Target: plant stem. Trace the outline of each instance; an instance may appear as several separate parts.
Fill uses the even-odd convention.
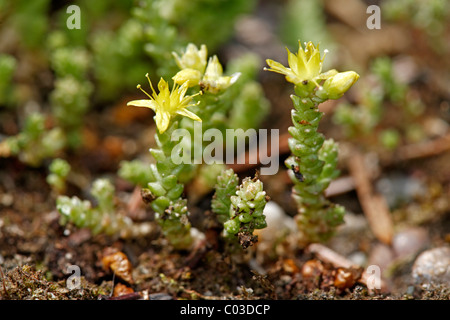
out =
[[[323,113],[319,111],[318,106],[324,100],[316,96],[314,91],[307,96],[301,97],[291,95],[294,105],[292,112],[292,119],[294,126],[290,127],[289,131],[292,136],[289,140],[289,147],[292,153],[285,163],[289,170],[289,176],[294,184],[293,191],[293,196],[298,208],[298,214],[296,218],[301,235],[302,241],[307,242],[325,241],[333,235],[335,227],[343,222],[345,211],[343,207],[331,203],[325,197],[324,191],[332,180],[338,176],[340,172],[336,169],[337,161],[337,145],[332,139],[326,140],[323,135],[317,131]]]

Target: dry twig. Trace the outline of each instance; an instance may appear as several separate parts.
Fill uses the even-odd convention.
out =
[[[376,194],[373,192],[368,170],[365,164],[364,157],[360,152],[354,150],[351,157],[348,160],[348,166],[355,183],[357,194],[364,213],[369,223],[370,228],[376,237],[382,242],[389,245],[391,244],[394,232],[393,224],[389,208],[386,201],[382,195]]]
[[[394,162],[400,162],[413,159],[434,156],[450,150],[450,132],[438,138],[414,144],[402,146],[398,149],[397,156],[390,161]]]

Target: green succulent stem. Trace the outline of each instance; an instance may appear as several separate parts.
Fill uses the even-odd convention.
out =
[[[217,178],[217,183],[215,189],[215,194],[212,200],[211,207],[213,211],[217,216],[218,221],[221,223],[225,223],[229,218],[231,204],[231,196],[235,195],[237,188],[239,184],[239,179],[232,169],[228,169],[223,171]]]
[[[91,230],[92,234],[105,234],[109,236],[118,236],[122,238],[138,237],[146,235],[152,231],[153,227],[148,223],[134,223],[128,216],[121,214],[117,214],[117,209],[114,205],[114,196],[115,188],[109,180],[105,179],[98,179],[94,181],[91,192],[98,205],[94,206],[87,200],[82,200],[77,197],[59,196],[56,201],[57,209],[61,215],[60,220],[60,225],[65,225],[70,222],[79,228],[86,228]]]
[[[319,104],[327,100],[317,96],[315,91],[296,86],[296,93],[302,97],[291,95],[294,106],[292,113],[293,126],[288,129],[290,134],[289,145],[292,155],[285,161],[291,180],[294,184],[293,189],[293,196],[298,208],[298,214],[296,218],[304,242],[320,242],[328,240],[333,234],[336,227],[342,223],[345,212],[344,208],[327,200],[324,193],[330,182],[338,176],[340,172],[336,169],[338,156],[337,144],[331,139],[325,140],[324,135],[317,131],[323,114],[318,108]]]
[[[146,203],[149,203],[156,214],[156,219],[161,228],[164,235],[175,249],[186,249],[190,247],[194,240],[191,235],[191,225],[188,220],[189,213],[187,207],[187,201],[182,197],[184,190],[184,184],[182,180],[183,174],[191,170],[190,165],[186,164],[175,164],[171,157],[172,152],[177,143],[171,140],[171,136],[174,130],[178,128],[178,121],[173,121],[167,130],[163,133],[156,132],[156,141],[158,148],[150,149],[151,153],[156,160],[156,163],[150,165],[150,181],[142,192],[143,198]]]

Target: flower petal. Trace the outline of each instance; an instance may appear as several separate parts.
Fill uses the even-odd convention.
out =
[[[161,134],[165,132],[167,129],[169,125],[170,121],[170,114],[167,112],[159,111],[161,112],[157,112],[154,118],[158,129]]]
[[[190,111],[186,109],[182,109],[177,111],[177,114],[188,117],[196,121],[198,121],[202,122],[201,117],[200,119],[197,115]]]
[[[308,73],[309,77],[313,78],[320,74],[321,70],[321,64],[320,53],[317,49],[310,57],[309,61],[307,63],[306,68],[308,71]]]
[[[143,99],[145,100],[134,100],[127,103],[127,106],[145,107],[149,108],[153,110],[156,110],[157,105],[155,101],[147,99]]]
[[[179,94],[178,102],[182,103],[181,102],[183,101],[188,88],[189,88],[189,83],[185,82],[178,88],[178,96]]]
[[[206,67],[206,70],[203,77],[203,82],[211,84],[213,84],[221,77],[223,73],[223,69],[216,55],[212,56],[214,57],[210,57],[208,63]]]
[[[288,55],[288,64],[293,73],[300,75],[304,73],[305,67],[303,60],[301,58],[300,59],[298,55],[294,54],[287,49]]]
[[[280,63],[271,59],[267,59],[266,61],[267,65],[272,69],[266,69],[269,71],[278,72],[276,73],[285,74],[290,73],[290,70],[287,70],[290,68],[287,68]]]
[[[307,66],[306,68],[307,60],[307,55],[306,55],[304,50],[303,49],[300,40],[299,42],[299,48],[296,56],[297,60],[297,66],[295,70],[293,70],[298,76],[303,77],[307,71]]]

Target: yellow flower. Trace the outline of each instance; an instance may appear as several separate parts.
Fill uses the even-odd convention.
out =
[[[191,69],[196,70],[203,74],[205,70],[207,62],[207,49],[205,45],[201,45],[200,50],[193,44],[189,43],[187,46],[186,50],[180,58],[177,53],[173,52],[172,53],[175,58],[176,63],[180,69]]]
[[[185,96],[189,84],[185,83],[179,87],[176,83],[170,92],[168,83],[162,78],[160,80],[158,84],[159,94],[156,94],[148,74],[145,74],[150,84],[152,91],[152,96],[142,89],[140,85],[136,87],[144,92],[150,99],[140,100],[134,100],[127,103],[127,105],[142,107],[146,107],[154,110],[156,114],[154,118],[158,129],[161,134],[167,130],[171,119],[177,115],[182,115],[201,122],[200,118],[192,112],[185,108],[196,105],[199,103],[192,103],[192,98],[198,94]]]
[[[185,51],[180,58],[175,52],[172,53],[175,58],[176,63],[181,70],[172,78],[176,84],[181,85],[187,82],[188,87],[199,85],[203,91],[208,91],[212,93],[217,93],[227,88],[237,81],[241,73],[236,73],[230,76],[223,76],[223,69],[216,55],[212,57],[207,61],[207,49],[205,45],[201,45],[200,50],[193,44],[189,43]]]
[[[235,73],[230,76],[223,76],[223,69],[216,55],[215,55],[209,59],[207,67],[202,79],[200,83],[200,87],[204,90],[208,91],[212,93],[216,93],[227,88],[237,81],[240,75],[240,72]]]
[[[311,41],[305,44],[305,48],[304,50],[299,40],[299,48],[297,54],[291,53],[287,47],[289,68],[287,68],[280,63],[270,59],[265,60],[270,68],[264,68],[264,70],[271,71],[285,75],[287,81],[295,84],[296,86],[301,84],[306,85],[311,81],[318,87],[320,87],[319,82],[337,73],[337,71],[333,70],[321,74],[323,61],[327,50],[325,50],[325,53],[322,58],[320,56],[319,45],[315,46]]]

